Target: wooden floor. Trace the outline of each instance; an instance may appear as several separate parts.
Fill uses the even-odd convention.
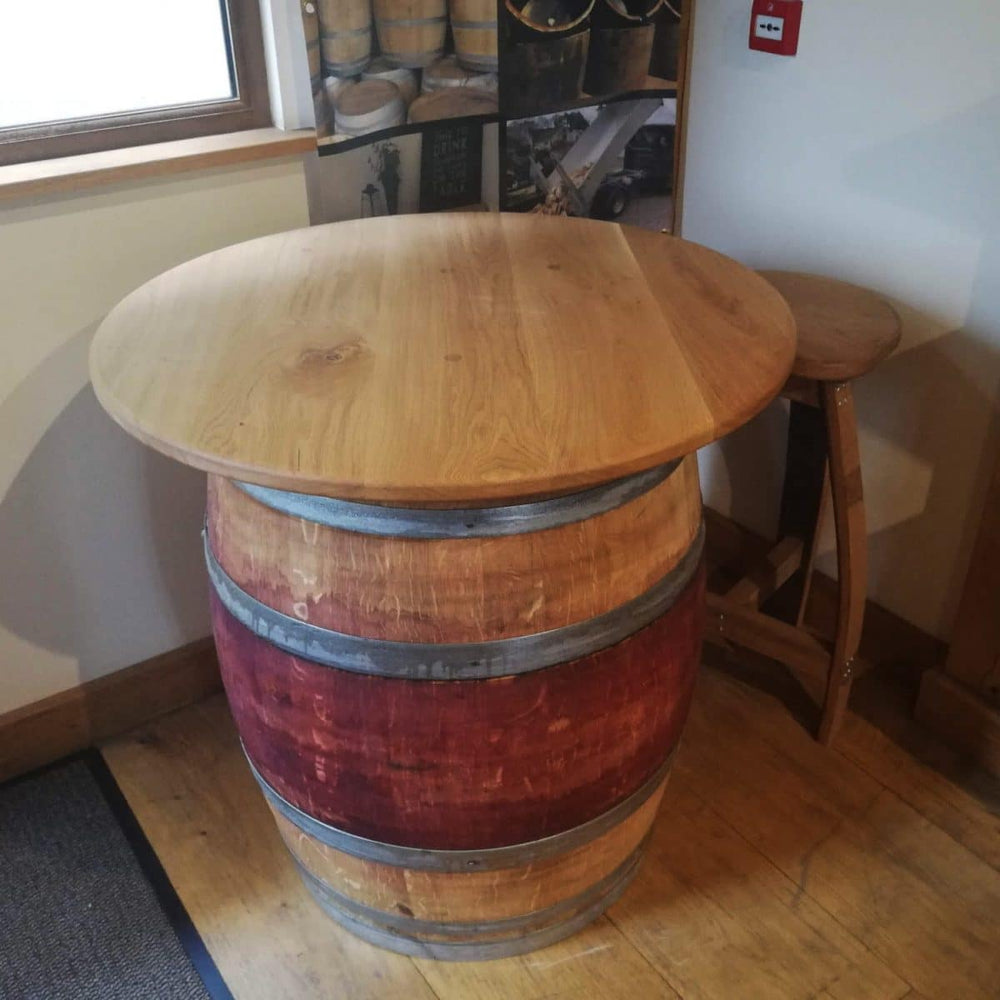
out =
[[[703,670],[695,707],[643,869],[625,896],[598,922],[568,941],[527,956],[474,965],[408,959],[361,943],[321,914],[302,887],[243,761],[225,703],[220,697],[174,714],[103,748],[107,759],[236,1000],[307,1000],[311,998],[441,998],[445,1000],[644,1000],[648,998],[872,1000],[974,1000],[1000,997],[1000,820],[990,805],[918,761],[862,717],[850,715],[834,752],[811,741],[783,703],[717,668]]]

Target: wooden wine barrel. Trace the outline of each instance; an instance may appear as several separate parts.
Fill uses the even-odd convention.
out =
[[[444,54],[447,25],[447,0],[374,0],[375,21],[382,55],[392,64],[409,68],[421,68],[433,62]]]
[[[335,108],[337,99],[346,89],[354,83],[358,82],[357,78],[340,77],[329,76],[323,78],[323,87],[331,112]]]
[[[308,887],[325,910],[357,934],[398,951],[449,958],[488,958],[538,947],[582,927],[622,892],[639,864],[691,700],[703,619],[702,531],[695,450],[759,413],[785,382],[794,356],[794,325],[785,301],[760,276],[710,250],[661,234],[600,222],[488,212],[372,218],[284,233],[223,249],[176,268],[132,293],[106,319],[92,341],[91,368],[97,397],[121,425],[144,442],[210,473],[205,539],[214,626],[224,683],[248,759]],[[427,98],[477,92],[456,87]]]
[[[447,118],[484,115],[496,115],[498,111],[498,96],[496,92],[473,87],[458,87],[437,90],[417,98],[410,107],[408,119],[411,124]]]
[[[358,136],[404,124],[406,120],[406,108],[398,87],[387,80],[363,80],[345,87],[336,98],[334,116],[335,130],[339,135]]]
[[[650,64],[650,73],[655,77],[668,81],[677,81],[680,73],[681,22],[671,11],[665,9],[656,21],[653,47]]]
[[[454,55],[447,55],[428,66],[422,71],[421,92],[426,93],[453,87],[470,87],[494,91],[498,90],[498,82],[496,74],[473,71],[463,66]]]
[[[662,6],[663,0],[597,0],[592,15],[589,47],[583,89],[589,95],[599,97],[646,88],[648,80],[656,28],[652,20]]]
[[[450,18],[456,56],[463,66],[474,71],[487,72],[496,72],[498,68],[498,58],[497,5],[496,0],[450,0]]]
[[[646,88],[655,32],[655,26],[651,23],[620,28],[616,27],[591,28],[590,39],[583,89],[589,95],[596,98]]]
[[[663,6],[665,0],[596,0],[591,15],[592,26],[649,23],[656,17]]]
[[[323,74],[344,77],[357,76],[371,60],[372,44],[372,17],[370,0],[319,0],[318,7]]]
[[[553,38],[580,30],[585,26],[594,7],[595,0],[505,0],[505,9],[509,20],[508,24],[515,36],[535,40],[539,35]]]
[[[702,632],[701,519],[697,464],[693,456],[589,490],[526,504],[468,509],[388,508],[299,495],[210,476],[206,553],[213,590],[213,619],[225,686],[248,757],[311,890],[326,909],[361,935],[399,950],[448,958],[491,957],[530,949],[561,937],[604,909],[634,874],[690,703]],[[465,880],[470,868],[481,876],[478,885]]]
[[[407,109],[420,91],[416,71],[407,68],[394,66],[381,56],[372,61],[362,74],[363,80],[376,79],[386,80],[395,84],[399,89]]]
[[[506,35],[505,54],[501,65],[506,113],[508,117],[522,117],[563,110],[565,105],[581,98],[590,40],[589,18],[595,0],[506,0],[504,22]]]

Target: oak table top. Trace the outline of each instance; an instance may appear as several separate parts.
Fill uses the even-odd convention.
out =
[[[682,456],[744,424],[780,391],[796,353],[794,321],[784,300],[764,279],[727,257],[677,238],[608,222],[511,214],[447,214],[363,219],[288,232],[221,249],[172,269],[131,293],[103,320],[91,348],[91,375],[100,403],[127,431],[167,455],[200,469],[276,488],[375,502],[418,504],[507,501],[584,488]]]

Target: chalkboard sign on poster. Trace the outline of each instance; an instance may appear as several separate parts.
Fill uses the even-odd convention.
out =
[[[477,120],[465,121],[446,120],[426,127],[422,139],[420,185],[420,211],[424,212],[478,205],[482,200],[482,123]]]

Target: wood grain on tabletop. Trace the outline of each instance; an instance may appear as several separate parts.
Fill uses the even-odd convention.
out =
[[[303,531],[302,522],[268,508],[222,477],[209,476],[207,524],[212,552],[231,578],[255,598],[285,614],[335,631],[396,641],[428,643],[497,640],[539,632],[586,620],[616,608],[648,590],[675,567],[694,541],[702,516],[696,456],[689,456],[661,485],[614,509],[585,520],[542,531],[494,537],[427,540],[372,535],[313,524]]]
[[[132,293],[108,315],[95,337],[91,354],[93,385],[103,405],[126,430],[167,454],[209,471],[281,488],[385,502],[507,500],[586,487],[683,455],[743,424],[777,394],[792,366],[796,332],[786,303],[766,281],[734,261],[697,245],[658,233],[588,220],[487,213],[446,214],[361,219],[274,235],[211,253],[175,268]]]
[[[850,380],[872,369],[895,349],[901,336],[901,321],[893,307],[883,298],[870,290],[831,278],[794,272],[766,270],[758,272],[779,291],[789,304],[798,327],[798,344],[793,372],[798,376],[827,381]]]

